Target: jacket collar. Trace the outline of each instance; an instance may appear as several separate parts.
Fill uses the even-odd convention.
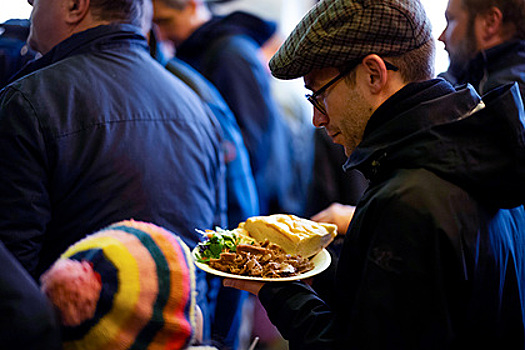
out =
[[[471,86],[465,86],[456,92],[449,83],[442,79],[436,79],[426,82],[409,84],[392,96],[379,107],[371,117],[365,129],[363,140],[350,156],[344,166],[345,171],[357,167],[366,177],[371,178],[378,172],[374,164],[378,165],[378,158],[385,158],[384,153],[390,148],[405,141],[413,135],[427,130],[436,125],[451,122],[469,113],[479,104],[480,98]]]
[[[10,81],[16,80],[35,71],[46,67],[73,55],[82,54],[98,51],[103,47],[108,47],[116,45],[120,47],[124,45],[134,45],[139,46],[148,51],[147,42],[138,27],[128,24],[113,24],[109,25],[102,25],[74,34],[58,44],[47,53],[38,59],[30,62],[19,71]]]
[[[237,11],[225,16],[215,16],[209,21],[200,27],[185,40],[177,49],[177,56],[181,58],[193,57],[195,55],[200,55],[205,49],[209,48],[210,43],[220,38],[235,35],[245,35],[249,37],[260,46],[269,40],[276,30],[276,23],[264,20],[260,18],[244,12]]]
[[[357,168],[371,181],[371,186],[391,176],[399,169],[426,169],[447,181],[463,188],[473,196],[499,208],[511,208],[525,203],[525,125],[525,112],[517,83],[498,88],[483,96],[483,101],[470,85],[430,100],[421,100],[418,105],[405,109],[371,130],[352,154],[345,165],[345,169]]]
[[[515,66],[525,69],[525,65],[522,63],[525,56],[525,40],[511,40],[478,53],[469,63],[467,68],[462,76],[457,77],[457,83],[462,84],[469,83],[473,85],[479,93],[484,93],[484,83],[492,72],[510,69]]]

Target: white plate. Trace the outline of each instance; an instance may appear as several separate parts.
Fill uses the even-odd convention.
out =
[[[232,274],[211,268],[208,264],[197,262],[195,259],[196,250],[200,247],[197,246],[192,253],[197,267],[206,272],[218,276],[228,278],[248,280],[256,281],[273,282],[293,281],[294,280],[306,279],[316,275],[322,272],[328,268],[331,262],[331,258],[329,253],[325,248],[311,259],[314,265],[313,269],[304,273],[295,276],[276,278],[268,278],[247,276]]]

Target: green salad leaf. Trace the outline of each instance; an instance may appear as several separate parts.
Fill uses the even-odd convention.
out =
[[[241,241],[240,237],[232,231],[222,229],[217,227],[215,231],[210,230],[202,231],[197,229],[196,231],[202,234],[205,240],[199,243],[195,254],[198,262],[207,263],[212,259],[219,259],[222,252],[235,252],[237,246]]]

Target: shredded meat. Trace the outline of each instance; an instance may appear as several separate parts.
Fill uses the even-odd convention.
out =
[[[265,240],[265,242],[257,243],[253,245],[243,244],[238,245],[235,253],[230,252],[220,254],[220,259],[210,259],[209,266],[218,270],[234,274],[257,277],[272,278],[295,276],[313,269],[314,265],[311,261],[299,255],[294,255],[286,254],[282,248]]]

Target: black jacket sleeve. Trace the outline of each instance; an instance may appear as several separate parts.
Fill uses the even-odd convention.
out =
[[[2,152],[0,159],[0,172],[3,178],[0,182],[0,239],[6,247],[22,264],[30,274],[34,275],[45,229],[51,218],[51,203],[48,190],[49,185],[48,160],[44,137],[34,107],[20,91],[8,86],[0,95],[0,148]]]
[[[0,342],[2,349],[10,349],[53,350],[61,348],[61,344],[59,327],[51,304],[40,290],[35,282],[6,248],[1,241],[0,243],[0,288]]]
[[[326,350],[335,349],[335,326],[333,314],[327,304],[321,300],[309,286],[300,282],[293,282],[289,283],[266,283],[259,293],[259,299],[266,310],[270,320],[279,330],[283,337],[289,341],[290,350],[307,350],[322,349]]]

